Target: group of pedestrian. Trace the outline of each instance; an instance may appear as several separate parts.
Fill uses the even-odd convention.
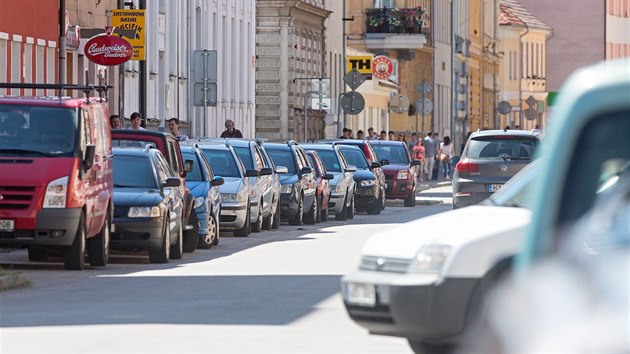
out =
[[[452,142],[449,136],[445,136],[442,142],[439,139],[439,134],[435,132],[428,132],[423,139],[418,139],[411,149],[414,154],[414,158],[421,160],[421,180],[438,180],[440,165],[445,182],[451,180],[452,168],[450,162],[450,158],[454,156],[454,151]]]

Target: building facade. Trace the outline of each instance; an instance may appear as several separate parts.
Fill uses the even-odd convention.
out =
[[[606,31],[605,35],[606,41],[606,59],[609,60],[624,57],[630,57],[630,0],[606,0]]]
[[[433,25],[434,31],[432,31],[435,50],[434,57],[434,96],[433,109],[434,125],[433,130],[439,133],[441,137],[446,136],[453,136],[452,123],[453,112],[452,93],[452,85],[453,81],[452,68],[452,12],[453,0],[434,1],[433,12]]]

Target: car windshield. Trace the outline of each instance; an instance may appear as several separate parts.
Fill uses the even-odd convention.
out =
[[[115,154],[113,161],[113,180],[115,188],[147,188],[154,189],[158,188],[156,180],[152,172],[153,171],[148,156],[116,156]]]
[[[205,156],[212,168],[213,172],[215,176],[240,178],[242,177],[236,161],[233,156],[229,150],[202,149]]]
[[[357,167],[357,169],[361,169],[365,170],[369,168],[366,157],[361,150],[357,149],[342,148],[341,149],[349,164]]]
[[[318,153],[325,167],[328,172],[342,172],[340,163],[338,159],[334,150],[317,150]]]
[[[485,136],[471,139],[468,144],[466,152],[466,157],[470,159],[507,159],[505,158],[528,160],[532,159],[539,144],[539,140],[535,138],[522,137],[516,136]]]
[[[246,170],[255,170],[256,168],[254,167],[250,148],[248,147],[233,147],[237,155],[245,166]]]
[[[297,170],[295,166],[293,154],[290,150],[274,150],[268,149],[267,151],[270,157],[276,166],[283,166],[288,168],[288,174],[297,174]]]
[[[204,181],[202,173],[202,168],[199,162],[199,159],[194,152],[186,152],[182,151],[182,154],[184,161],[189,160],[193,160],[193,171],[187,172],[186,177],[186,181]]]
[[[401,145],[387,145],[375,144],[374,147],[380,159],[388,160],[390,164],[401,164],[406,165],[410,163],[407,154],[406,148]]]
[[[68,108],[34,107],[19,105],[3,105],[0,109],[0,156],[14,156],[18,155],[31,156],[66,157],[75,156],[77,132],[77,124],[76,111]]]

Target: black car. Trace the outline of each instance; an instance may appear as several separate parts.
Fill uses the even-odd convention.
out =
[[[303,221],[308,224],[316,224],[317,208],[315,177],[305,150],[292,140],[284,144],[278,143],[266,143],[265,146],[266,151],[273,161],[280,176],[281,190],[281,218],[288,220],[290,225],[301,225]],[[285,172],[282,167],[286,168]]]
[[[183,247],[183,226],[181,220],[181,214],[183,210],[183,197],[180,187],[181,179],[172,169],[160,151],[154,148],[113,148],[114,216],[114,227],[111,236],[110,245],[111,249],[132,250],[148,250],[150,263],[166,263],[170,259],[178,259],[182,257]]]
[[[338,144],[339,148],[350,165],[354,165],[357,169],[353,176],[356,184],[355,191],[355,210],[358,212],[366,212],[372,215],[379,215],[385,206],[385,177],[383,173],[379,162],[369,163],[364,153],[359,147],[351,145]]]

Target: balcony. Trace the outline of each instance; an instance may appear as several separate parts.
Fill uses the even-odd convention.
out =
[[[382,8],[366,9],[366,25],[365,42],[368,49],[420,49],[426,44],[427,40],[425,34],[428,30],[423,19],[426,10],[419,7],[417,8],[398,9],[392,8]]]

